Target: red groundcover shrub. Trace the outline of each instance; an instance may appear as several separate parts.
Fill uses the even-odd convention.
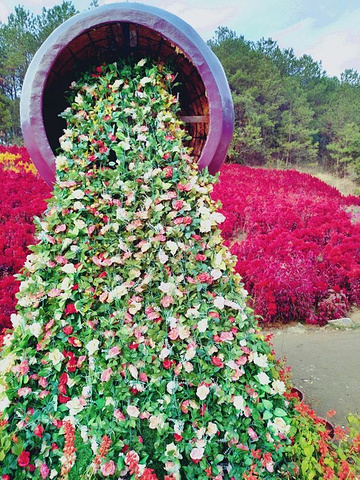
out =
[[[309,175],[293,171],[279,171],[249,168],[238,165],[225,165],[221,173],[219,183],[214,190],[213,198],[222,202],[223,206],[221,210],[227,219],[222,226],[222,232],[233,253],[238,257],[236,269],[241,275],[253,300],[255,312],[262,317],[263,322],[281,321],[285,323],[294,320],[321,324],[332,318],[338,318],[346,314],[350,304],[360,304],[360,225],[354,222],[348,206],[360,204],[360,197],[343,197],[338,190]]]
[[[339,191],[311,176],[293,171],[280,171],[248,168],[238,165],[225,165],[222,170],[219,184],[215,187],[213,198],[222,202],[223,206],[221,210],[227,219],[221,226],[223,236],[238,259],[236,267],[253,299],[253,306],[264,322],[275,322],[304,321],[321,324],[332,318],[338,318],[346,314],[351,304],[360,304],[360,226],[351,215],[351,205],[360,205],[360,197],[343,197]],[[10,326],[10,316],[15,310],[15,295],[18,289],[18,284],[13,277],[22,267],[28,253],[27,246],[34,243],[33,216],[42,214],[46,207],[45,199],[50,196],[50,189],[36,173],[25,148],[0,146],[0,181],[2,187],[0,193],[0,328]]]
[[[0,146],[0,277],[0,328],[11,326],[10,316],[15,310],[15,295],[18,290],[18,283],[13,276],[22,268],[29,252],[27,246],[34,243],[33,232],[34,234],[33,216],[42,214],[46,207],[45,199],[50,195],[50,189],[40,177],[36,174],[26,149],[19,147],[6,147]]]

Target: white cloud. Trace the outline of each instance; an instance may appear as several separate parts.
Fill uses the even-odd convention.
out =
[[[360,8],[352,11],[346,11],[333,21],[320,27],[316,26],[316,22],[314,18],[309,17],[273,35],[273,39],[277,40],[280,46],[283,48],[293,47],[296,55],[308,54],[318,61],[322,61],[323,67],[330,76],[335,75],[339,75],[347,68],[353,68],[360,71]]]
[[[0,3],[0,22],[6,22],[9,14],[10,14],[10,10],[9,10],[8,6],[2,3]]]
[[[219,5],[209,6],[209,2],[207,2],[207,6],[201,6],[200,2],[192,4],[185,1],[167,0],[143,0],[142,3],[160,8],[161,8],[178,16],[183,20],[188,23],[201,35],[206,38],[213,35],[214,32],[217,27],[224,24],[235,16],[239,16],[239,8],[236,3],[228,4],[219,8]],[[114,2],[114,0],[104,0],[101,4]]]

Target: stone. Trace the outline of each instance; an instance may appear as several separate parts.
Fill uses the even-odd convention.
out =
[[[354,323],[351,319],[347,317],[342,317],[344,318],[330,320],[329,319],[328,324],[335,326],[345,327],[352,326]]]

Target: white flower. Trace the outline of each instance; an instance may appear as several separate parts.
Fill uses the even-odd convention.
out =
[[[79,105],[82,105],[83,103],[83,99],[82,95],[78,93],[75,98],[74,101],[76,103]]]
[[[259,366],[259,367],[266,368],[268,365],[268,359],[266,355],[264,354],[258,354],[258,352],[254,352],[253,355],[253,363]]]
[[[204,385],[200,385],[197,389],[196,394],[200,400],[204,400],[208,395],[210,391],[208,387],[207,386],[203,384]]]
[[[0,401],[0,412],[4,412],[5,409],[9,407],[11,403],[8,397],[5,395]]]
[[[66,403],[66,405],[69,409],[69,414],[74,416],[80,412],[84,409],[85,404],[84,400],[81,399],[77,397],[75,397]]]
[[[56,365],[63,361],[65,357],[64,356],[59,349],[54,349],[49,353],[48,358],[53,364],[54,365]]]
[[[125,152],[126,151],[130,150],[131,147],[129,141],[120,141],[118,144],[118,146],[122,148]]]
[[[4,374],[9,372],[14,365],[17,358],[17,357],[15,354],[11,353],[10,354],[6,356],[1,360],[0,361],[0,374]]]
[[[181,325],[179,328],[179,337],[183,340],[190,337],[190,332],[189,328],[184,326],[185,325]]]
[[[56,169],[58,170],[62,170],[68,166],[67,158],[63,155],[60,155],[56,157]]]
[[[157,429],[160,423],[160,416],[156,416],[152,415],[149,420],[149,428],[152,429]]]
[[[84,206],[81,202],[77,201],[75,203],[74,201],[73,208],[76,210],[80,210],[84,208]]]
[[[152,79],[149,77],[144,77],[140,80],[140,84],[143,86],[147,84],[148,83],[152,83]]]
[[[124,283],[116,287],[115,288],[115,289],[109,293],[109,297],[111,300],[114,299],[120,298],[128,293],[127,283]]]
[[[176,445],[173,443],[166,445],[165,455],[172,456],[176,458],[182,458],[182,456],[178,450]]]
[[[191,456],[192,460],[197,461],[201,460],[204,454],[204,448],[194,448],[190,453],[190,458]]]
[[[91,356],[98,350],[99,346],[99,340],[95,339],[93,339],[87,343],[85,347],[88,351],[89,352],[89,356]]]
[[[174,283],[170,282],[161,282],[159,289],[160,290],[164,293],[167,294],[172,294],[174,293],[176,289],[176,285]]]
[[[75,268],[74,264],[70,263],[68,263],[61,267],[61,269],[64,273],[71,274],[76,272],[76,268]]]
[[[212,269],[210,273],[214,280],[216,280],[222,277],[222,273],[221,270],[217,269]]]
[[[159,356],[160,360],[163,360],[168,357],[171,352],[168,348],[164,347],[161,352]]]
[[[270,379],[266,373],[264,372],[262,372],[256,375],[256,376],[258,380],[261,385],[268,385],[270,383]]]
[[[203,318],[205,319],[200,320],[197,326],[198,331],[201,333],[205,332],[207,330],[208,326],[208,322],[207,318]]]
[[[175,255],[178,249],[178,245],[174,242],[169,240],[166,243],[167,248],[169,249],[172,255]]]
[[[74,220],[74,225],[80,229],[82,229],[86,228],[86,224],[83,220],[79,219],[75,219],[77,220]]]
[[[177,389],[177,385],[175,381],[172,381],[168,382],[168,383],[166,387],[167,391],[169,394],[173,394],[176,390]]]
[[[280,433],[285,434],[285,435],[289,433],[290,429],[290,425],[287,425],[283,418],[280,417],[276,417],[273,422],[269,422],[270,425],[273,426],[277,434]]]
[[[13,328],[15,328],[25,323],[23,319],[20,315],[16,314],[11,314],[11,316],[10,318]]]
[[[83,198],[84,198],[85,194],[82,190],[78,189],[76,190],[74,190],[70,196],[71,198],[79,200]]]
[[[185,355],[185,359],[189,361],[189,360],[193,359],[196,353],[196,348],[191,347],[189,348],[188,348]]]
[[[121,79],[117,79],[112,85],[112,89],[115,90],[116,90],[125,82]]]
[[[147,60],[144,58],[140,60],[137,64],[137,66],[141,67],[145,65]]]
[[[217,425],[215,423],[211,422],[209,422],[207,428],[206,433],[211,436],[216,434],[218,430]]]
[[[282,381],[278,380],[274,380],[272,383],[271,393],[273,394],[277,394],[282,395],[285,393],[286,389],[285,383]]]
[[[192,372],[194,368],[192,364],[193,363],[186,361],[188,362],[184,362],[184,368],[187,373],[191,373]]]
[[[160,263],[165,264],[168,260],[169,258],[167,254],[161,249],[158,254],[158,257],[160,261]]]
[[[27,327],[27,330],[29,330],[31,334],[35,336],[37,338],[39,337],[42,331],[42,326],[40,323],[36,322]]]
[[[212,222],[211,218],[207,218],[203,219],[203,217],[200,221],[200,232],[202,233],[206,233],[211,231],[211,228],[213,224],[213,220]]]
[[[226,219],[224,215],[219,212],[215,212],[211,214],[211,216],[216,223],[223,223],[225,220]]]
[[[214,300],[214,306],[219,309],[223,309],[225,305],[225,301],[224,297],[220,296],[217,296]]]
[[[133,405],[129,405],[127,408],[127,412],[129,416],[135,418],[139,417],[140,412],[138,408],[137,407]]]
[[[239,410],[244,410],[245,408],[245,402],[244,398],[240,395],[233,397],[233,403],[236,409]]]
[[[66,152],[70,152],[72,150],[73,146],[72,141],[70,140],[65,140],[61,142],[60,145],[63,151],[64,150]]]

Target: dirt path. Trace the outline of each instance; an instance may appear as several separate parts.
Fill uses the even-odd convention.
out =
[[[317,328],[298,326],[294,326],[278,330],[272,330],[275,335],[273,340],[275,352],[278,358],[286,357],[288,365],[292,367],[292,376],[294,385],[304,391],[306,403],[310,404],[319,416],[325,417],[327,410],[334,409],[337,413],[332,420],[335,424],[346,425],[346,418],[349,413],[360,413],[360,328],[352,329]]]

